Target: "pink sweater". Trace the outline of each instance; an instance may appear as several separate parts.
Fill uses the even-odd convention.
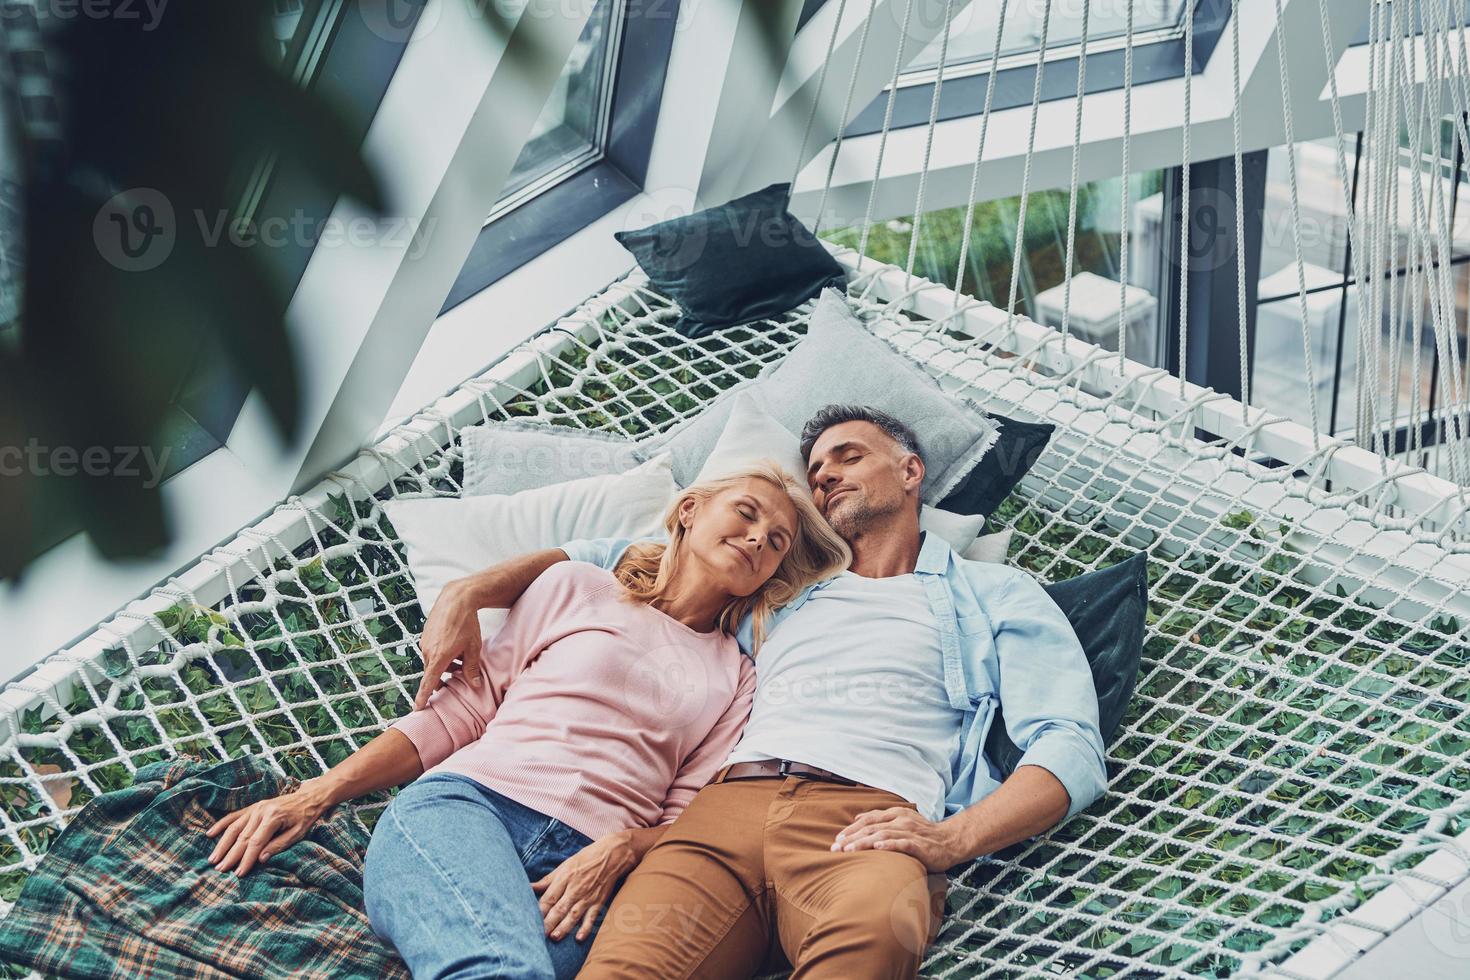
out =
[[[724,762],[749,716],[755,684],[754,667],[731,636],[699,633],[648,605],[625,601],[612,574],[588,563],[562,562],[544,572],[513,607],[503,628],[481,648],[486,681],[475,688],[457,673],[420,709],[394,723],[415,745],[425,771],[461,774],[596,839],[615,830],[671,823]]]

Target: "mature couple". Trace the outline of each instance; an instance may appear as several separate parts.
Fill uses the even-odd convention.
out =
[[[582,541],[515,559],[454,583],[436,603],[421,641],[427,667],[414,711],[325,775],[218,821],[213,864],[242,874],[294,843],[335,803],[412,780],[380,817],[366,858],[365,885],[368,918],[420,977],[745,977],[790,963],[797,978],[913,977],[938,924],[948,868],[1040,833],[1098,798],[1106,780],[1094,685],[1079,640],[1060,611],[1030,575],[1007,566],[966,561],[918,524],[924,465],[915,435],[897,419],[868,408],[829,405],[802,432],[810,495],[774,465],[686,488],[667,514],[667,542]],[[1004,782],[982,753],[988,729],[1002,705],[1005,728],[1024,756]],[[482,644],[476,610],[510,606],[507,625]]]

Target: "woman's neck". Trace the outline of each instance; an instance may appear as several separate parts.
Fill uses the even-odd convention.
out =
[[[654,601],[653,605],[665,614],[698,632],[711,632],[716,629],[720,615],[731,596],[702,577],[691,573],[694,569],[686,569],[686,573],[679,577],[679,581],[672,583],[666,594]]]

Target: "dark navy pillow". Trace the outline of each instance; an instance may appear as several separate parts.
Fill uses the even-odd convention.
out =
[[[999,424],[1000,432],[995,444],[958,487],[938,505],[942,509],[965,515],[991,515],[1037,461],[1055,431],[1055,425],[1023,421],[992,414],[991,418]]]
[[[1139,673],[1147,610],[1147,554],[1141,552],[1113,566],[1043,587],[1070,621],[1083,646],[1093,677],[1099,701],[1099,729],[1106,746],[1111,740],[1127,710]],[[1013,773],[1023,754],[1006,733],[1001,704],[987,734],[985,754],[1000,770],[1003,778]]]
[[[674,300],[683,312],[674,329],[685,336],[695,338],[717,329],[785,313],[829,286],[844,287],[845,272],[809,230],[787,211],[789,184],[781,182],[719,206],[637,230],[615,233],[614,238],[632,253],[656,290]]]

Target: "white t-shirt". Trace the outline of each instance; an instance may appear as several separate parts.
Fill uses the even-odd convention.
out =
[[[911,802],[929,819],[942,819],[950,777],[950,764],[961,736],[961,713],[951,706],[945,690],[940,635],[923,586],[915,574],[873,579],[846,572],[816,591],[769,636],[757,655],[757,687],[751,717],[727,764],[782,758],[823,768],[849,779],[892,792]]]

